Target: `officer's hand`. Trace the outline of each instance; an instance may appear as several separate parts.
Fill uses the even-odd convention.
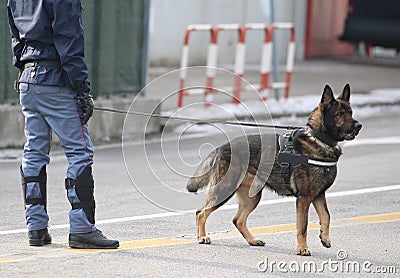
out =
[[[94,104],[93,100],[92,95],[88,94],[82,94],[78,96],[78,99],[80,102],[82,110],[82,113],[81,118],[82,124],[86,124],[90,118],[93,114]]]

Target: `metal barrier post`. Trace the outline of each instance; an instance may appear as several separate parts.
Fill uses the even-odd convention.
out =
[[[208,95],[212,93],[215,93],[215,90],[213,88],[214,80],[216,76],[216,72],[218,52],[218,37],[221,31],[228,30],[237,30],[240,38],[240,26],[237,24],[218,24],[213,30],[212,38],[209,46],[207,59],[206,80],[206,88],[204,93],[205,105],[209,105],[213,98]]]
[[[242,88],[242,83],[241,83],[244,73],[245,65],[246,43],[246,37],[247,31],[252,30],[265,30],[266,33],[267,28],[266,24],[260,23],[248,23],[243,26],[240,30],[238,42],[236,49],[235,62],[234,70],[235,74],[234,80],[233,91],[234,98],[233,99],[233,103],[238,104],[240,101],[240,96]]]
[[[191,94],[204,94],[205,105],[209,105],[212,100],[212,94],[216,92],[214,88],[214,80],[216,76],[216,71],[218,55],[218,37],[221,31],[226,30],[238,30],[238,38],[235,55],[234,73],[235,73],[233,88],[233,103],[239,103],[245,66],[246,42],[246,35],[249,30],[264,30],[264,41],[262,49],[260,69],[260,79],[259,90],[276,89],[285,89],[285,99],[289,97],[290,86],[295,57],[295,29],[293,23],[287,22],[276,22],[269,27],[265,24],[261,23],[245,24],[242,28],[237,24],[220,24],[215,27],[208,24],[190,25],[186,28],[181,58],[178,103],[178,107],[182,107],[184,96]],[[187,75],[187,71],[189,55],[189,39],[191,32],[198,30],[205,30],[210,32],[210,39],[207,52],[206,77],[206,88],[198,91],[189,93],[184,87]],[[290,38],[288,45],[286,60],[286,75],[285,82],[270,82],[269,79],[273,54],[272,44],[274,32],[278,29],[283,29],[290,30]],[[264,101],[267,97],[262,97]]]
[[[272,24],[269,29],[263,49],[262,60],[260,72],[261,77],[260,80],[260,90],[265,89],[285,89],[285,98],[287,99],[289,95],[290,85],[291,81],[291,77],[293,70],[295,55],[295,29],[293,24],[288,22],[278,22]],[[285,82],[269,82],[269,75],[271,71],[272,49],[272,43],[274,31],[278,29],[287,29],[291,31],[290,39],[288,45],[286,61],[286,77]]]
[[[190,34],[194,31],[200,31],[198,30],[209,31],[210,33],[210,40],[212,39],[213,33],[213,29],[211,25],[209,24],[199,24],[197,25],[188,25],[185,31],[183,48],[182,49],[180,68],[179,94],[178,95],[178,107],[182,107],[183,103],[183,97],[187,95],[189,93],[188,92],[184,90],[184,87],[187,76],[187,71],[189,56],[189,49],[190,51],[189,42]]]

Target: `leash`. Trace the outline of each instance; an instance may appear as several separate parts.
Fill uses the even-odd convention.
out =
[[[194,123],[195,124],[221,124],[237,126],[255,127],[280,129],[293,130],[300,128],[301,127],[295,126],[273,125],[256,123],[244,122],[229,121],[221,120],[202,120],[191,118],[185,117],[181,117],[167,116],[159,114],[153,114],[144,112],[132,111],[128,111],[117,109],[102,107],[94,107],[94,110],[105,112],[115,113],[122,114],[140,116],[157,117],[155,118],[165,119],[176,120]]]

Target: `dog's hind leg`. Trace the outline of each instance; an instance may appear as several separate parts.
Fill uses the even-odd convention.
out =
[[[308,248],[307,241],[307,237],[308,215],[309,209],[311,202],[310,197],[300,196],[298,197],[297,198],[296,204],[297,216],[297,238],[298,244],[297,251],[297,255],[306,256],[310,256],[311,254]]]
[[[210,237],[206,235],[206,229],[205,227],[206,221],[209,215],[219,207],[209,207],[205,204],[202,208],[196,211],[196,216],[197,236],[198,242],[201,244],[209,244],[211,243],[211,239]]]
[[[242,173],[240,165],[240,160],[236,158],[236,160],[232,159],[230,164],[220,159],[216,161],[217,165],[214,175],[211,176],[206,193],[206,200],[203,206],[196,213],[197,238],[200,244],[211,244],[211,239],[206,234],[205,224],[207,219],[210,214],[224,204],[234,195],[241,177]]]
[[[259,239],[255,238],[253,234],[248,230],[247,225],[247,221],[248,217],[252,211],[256,208],[261,198],[262,192],[263,191],[259,191],[254,197],[249,197],[249,188],[244,186],[240,186],[236,192],[239,205],[239,208],[237,213],[233,220],[234,224],[240,232],[250,245],[255,246],[264,246],[265,242]]]
[[[210,244],[211,240],[209,236],[206,235],[206,229],[205,227],[207,219],[211,213],[227,202],[235,193],[235,189],[225,190],[230,187],[219,186],[219,187],[210,188],[207,192],[206,200],[204,204],[201,208],[196,211],[196,218],[197,234],[198,242],[201,244]]]
[[[318,215],[320,222],[321,227],[320,228],[320,236],[321,242],[324,247],[329,248],[331,247],[331,243],[329,235],[330,217],[330,215],[327,206],[325,195],[324,191],[314,199],[312,203]]]

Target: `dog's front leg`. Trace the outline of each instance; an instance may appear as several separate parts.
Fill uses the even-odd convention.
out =
[[[321,227],[320,230],[320,238],[322,243],[324,247],[329,248],[331,247],[331,243],[329,235],[330,217],[329,211],[328,210],[325,196],[325,192],[323,192],[314,199],[312,203],[318,215],[320,222]]]
[[[309,209],[311,202],[311,201],[308,197],[300,196],[298,197],[297,198],[296,204],[297,216],[297,238],[298,244],[297,251],[297,255],[308,256],[312,255],[311,254],[308,248],[307,241],[307,235],[308,215]]]

